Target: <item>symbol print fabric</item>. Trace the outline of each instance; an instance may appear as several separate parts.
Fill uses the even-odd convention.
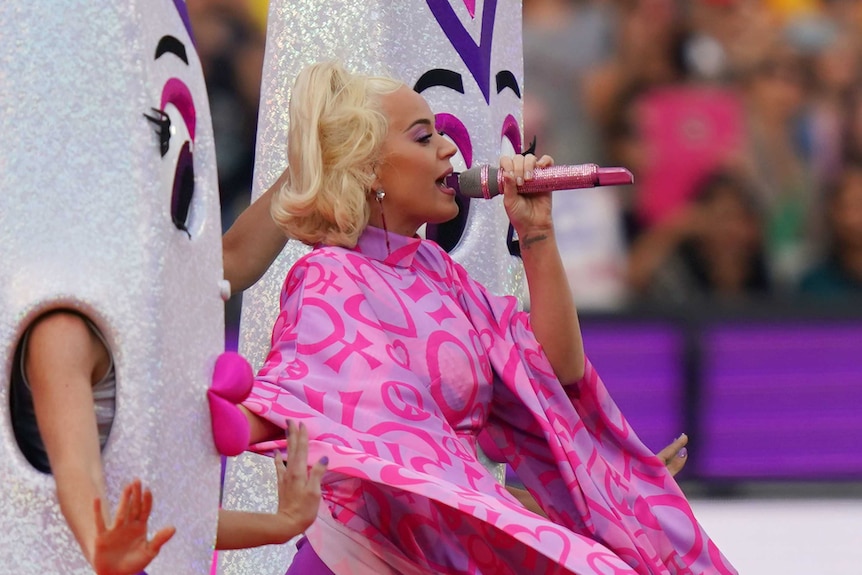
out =
[[[313,458],[328,455],[330,463],[323,494],[330,513],[321,516],[306,536],[328,565],[348,565],[343,552],[349,539],[402,573],[734,573],[695,520],[684,497],[660,461],[636,438],[589,363],[583,381],[563,389],[512,297],[495,297],[474,281],[433,242],[389,234],[392,253],[388,255],[383,231],[368,227],[355,250],[321,246],[297,262],[286,280],[271,353],[260,371],[247,407],[281,427],[287,417],[308,426]],[[479,434],[487,432],[549,515],[550,521],[524,510],[475,458]],[[354,560],[345,573],[372,573]],[[255,446],[262,452],[284,445],[282,440]],[[345,545],[335,544],[327,529],[344,535]]]

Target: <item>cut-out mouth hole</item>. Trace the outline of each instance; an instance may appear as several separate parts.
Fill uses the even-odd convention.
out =
[[[185,142],[178,157],[173,186],[171,204],[171,215],[173,224],[180,230],[185,231],[191,239],[188,227],[188,218],[194,191],[194,160],[189,141]]]

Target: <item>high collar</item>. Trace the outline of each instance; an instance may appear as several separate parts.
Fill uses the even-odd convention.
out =
[[[418,237],[407,237],[368,225],[358,240],[355,250],[368,257],[396,267],[408,267],[412,265],[415,256],[422,243],[422,239]]]

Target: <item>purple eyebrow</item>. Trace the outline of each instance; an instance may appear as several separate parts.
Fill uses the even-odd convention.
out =
[[[448,0],[426,0],[426,3],[443,31],[478,84],[486,102],[490,103],[491,61],[491,53],[497,5],[497,0],[486,0],[484,4],[481,25],[480,40],[478,44],[464,27]]]

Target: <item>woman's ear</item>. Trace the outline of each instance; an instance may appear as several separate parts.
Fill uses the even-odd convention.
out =
[[[370,191],[374,192],[383,188],[384,187],[381,180],[377,175],[375,170],[375,172],[368,173],[371,178],[372,178],[370,184]]]

